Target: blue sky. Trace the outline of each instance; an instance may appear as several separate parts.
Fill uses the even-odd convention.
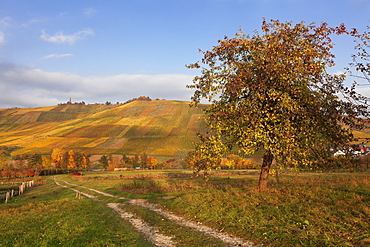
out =
[[[260,29],[262,18],[298,22],[326,22],[331,26],[336,26],[341,23],[363,30],[370,24],[370,0],[183,0],[94,0],[1,0],[0,8],[0,108],[46,106],[66,102],[71,96],[73,101],[90,103],[110,101],[114,102],[122,102],[141,95],[159,98],[189,101],[193,92],[185,87],[199,71],[186,69],[184,65],[198,61],[201,56],[197,49],[208,50],[226,35],[232,37],[241,27],[246,34]],[[331,69],[332,73],[341,72],[351,59],[350,55],[353,51],[353,42],[346,38],[335,38],[336,47],[333,52],[337,55],[337,66]],[[370,96],[370,88],[360,88],[363,93]]]

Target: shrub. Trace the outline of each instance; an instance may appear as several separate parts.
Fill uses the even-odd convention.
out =
[[[75,173],[70,174],[70,176],[82,176],[82,174],[78,172],[73,172]]]

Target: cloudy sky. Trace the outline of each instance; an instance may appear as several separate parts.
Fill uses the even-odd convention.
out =
[[[370,22],[370,0],[101,0],[0,0],[0,108],[48,106],[68,101],[71,96],[73,102],[85,101],[87,103],[122,102],[142,95],[157,98],[181,100],[189,101],[192,91],[185,87],[199,71],[186,69],[184,65],[198,61],[202,57],[197,49],[208,50],[226,35],[232,37],[241,27],[246,34],[260,29],[262,18],[298,22],[327,22],[331,27],[344,23],[349,27],[355,27],[363,31]],[[345,38],[336,38],[334,52],[337,56],[337,66],[331,69],[333,74],[342,71],[351,60],[350,55],[353,51],[353,42]],[[370,96],[370,89],[363,86],[362,91]]]

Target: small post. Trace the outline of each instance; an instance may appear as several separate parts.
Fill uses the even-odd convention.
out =
[[[76,192],[76,197],[77,199],[81,199],[81,192]]]
[[[14,197],[14,189],[12,189],[11,193],[11,197]]]
[[[5,203],[7,203],[10,197],[10,193],[8,191],[6,194]]]
[[[25,183],[22,183],[19,187],[19,195],[23,194],[24,193],[25,185],[26,187]]]

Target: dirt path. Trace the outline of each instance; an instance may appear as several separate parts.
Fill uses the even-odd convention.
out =
[[[158,205],[148,202],[144,199],[131,199],[107,193],[83,186],[78,185],[62,180],[58,180],[70,186],[80,187],[108,197],[111,197],[126,200],[128,201],[124,203],[108,203],[107,206],[119,213],[122,218],[129,221],[139,232],[143,233],[150,242],[157,246],[176,246],[176,242],[172,241],[173,236],[168,236],[158,233],[160,231],[155,227],[151,226],[134,214],[124,211],[123,206],[127,203],[144,207],[170,220],[175,222],[180,225],[187,227],[218,239],[224,242],[228,246],[243,246],[245,247],[256,246],[255,244],[237,237],[234,237],[229,234],[224,232],[220,232],[216,229],[203,225],[197,222],[191,221],[164,210]],[[60,184],[58,181],[54,180],[57,185],[73,190],[90,199],[104,203],[104,201],[98,199],[94,196],[77,190],[68,186]]]

